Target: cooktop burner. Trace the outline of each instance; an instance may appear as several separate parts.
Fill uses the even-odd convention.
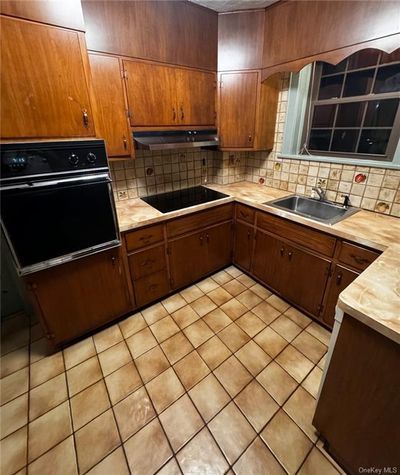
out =
[[[165,213],[216,200],[228,197],[227,195],[202,186],[199,186],[190,188],[159,194],[140,198],[144,201],[161,212]]]

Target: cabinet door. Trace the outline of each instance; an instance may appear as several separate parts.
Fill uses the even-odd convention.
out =
[[[193,70],[176,69],[177,89],[178,119],[180,125],[193,125],[197,126],[206,125],[214,126],[215,122],[215,104],[216,78],[214,73],[197,71]]]
[[[164,126],[177,125],[178,121],[178,115],[176,97],[176,83],[175,68],[133,61],[123,61],[123,65],[125,70],[127,93],[130,115],[130,122],[131,126]]]
[[[221,142],[220,147],[241,148],[251,148],[254,142],[258,78],[258,72],[246,72],[244,73],[224,73],[220,75],[219,123],[219,130]]]
[[[94,136],[95,132],[92,117],[85,66],[88,66],[83,33],[75,32],[7,17],[1,17],[2,30],[1,53],[2,68],[1,83],[1,138],[53,138]]]
[[[191,283],[206,273],[207,267],[207,245],[204,233],[203,231],[198,233],[192,234],[169,242],[170,271],[172,280],[172,286],[174,289],[179,288]]]
[[[208,229],[205,232],[205,236],[207,244],[207,267],[205,272],[208,273],[228,265],[231,263],[232,249],[232,223],[228,222]]]
[[[95,114],[96,131],[97,135],[105,140],[107,151],[109,157],[129,156],[131,153],[131,147],[130,134],[122,80],[119,61],[118,58],[95,54],[89,54],[94,96],[94,102],[93,107]]]
[[[313,315],[318,317],[320,310],[322,301],[325,290],[330,268],[330,262],[326,259],[316,256],[293,246],[284,245],[284,266],[282,270],[282,279],[280,283],[280,292],[288,299]]]
[[[335,314],[335,310],[338,300],[339,295],[346,287],[352,283],[359,274],[336,264],[328,285],[327,296],[325,302],[325,307],[322,316],[322,320],[327,324],[333,327],[334,320]]]
[[[254,232],[251,226],[249,226],[240,222],[235,222],[235,238],[234,255],[233,259],[235,263],[245,270],[250,270],[251,258],[252,251],[254,239]]]
[[[285,270],[284,255],[284,249],[282,241],[262,232],[258,230],[256,232],[255,246],[252,264],[252,273],[273,289],[280,291],[281,286],[282,274]]]
[[[26,279],[33,292],[49,333],[53,335],[55,344],[73,339],[114,319],[130,311],[130,302],[125,274],[119,249],[113,249],[84,258],[33,274]]]

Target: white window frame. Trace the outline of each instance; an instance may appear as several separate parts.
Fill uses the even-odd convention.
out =
[[[373,167],[395,169],[400,169],[400,139],[397,145],[392,161],[384,161],[342,156],[342,157],[322,155],[316,155],[300,154],[303,145],[302,143],[308,105],[308,101],[313,64],[309,64],[302,69],[299,73],[292,73],[290,79],[289,87],[287,111],[281,152],[277,154],[279,158],[283,158],[296,159],[306,161],[324,162],[369,167]]]

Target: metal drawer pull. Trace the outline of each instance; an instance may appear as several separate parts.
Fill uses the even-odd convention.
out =
[[[175,108],[172,109],[173,113],[173,118],[172,116],[174,122],[176,119],[176,113]]]
[[[288,254],[289,260],[291,260],[293,253],[294,252],[289,252]]]
[[[200,243],[202,246],[203,240],[203,236],[200,236],[199,241],[200,239]]]
[[[359,264],[366,264],[370,263],[370,260],[366,258],[363,258],[354,254],[349,255]]]
[[[210,239],[209,238],[209,234],[206,234],[206,239],[208,243]]]
[[[154,263],[155,261],[151,259],[148,259],[144,261],[139,265],[143,266],[146,266]]]
[[[139,240],[143,241],[147,241],[151,239],[154,236],[152,235],[147,235],[140,237]]]
[[[336,284],[339,285],[340,285],[340,284],[342,280],[342,276],[343,276],[342,272],[339,272],[336,278]]]
[[[249,230],[248,229],[247,236],[248,234],[248,239],[250,239],[251,235],[251,231]]]
[[[284,255],[285,250],[283,246],[280,250],[280,251],[281,256],[285,256]]]
[[[181,115],[181,120],[185,119],[184,118],[184,111],[182,106],[180,107]]]
[[[84,127],[88,128],[89,124],[89,117],[86,109],[83,109],[82,111],[82,115],[83,123]]]
[[[127,147],[127,140],[124,136],[123,141],[124,148],[126,151]]]

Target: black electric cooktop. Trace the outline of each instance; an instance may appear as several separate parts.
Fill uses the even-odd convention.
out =
[[[144,201],[161,212],[165,213],[216,200],[228,197],[227,195],[202,186],[199,186],[190,188],[159,194],[140,198]]]

